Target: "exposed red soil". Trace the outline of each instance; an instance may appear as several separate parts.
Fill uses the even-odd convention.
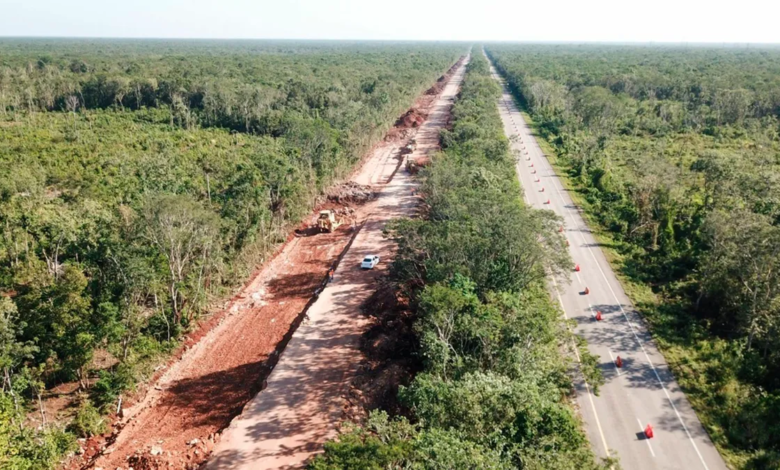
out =
[[[414,316],[409,307],[407,299],[401,295],[399,289],[391,283],[383,282],[366,302],[364,308],[364,313],[369,319],[369,324],[361,339],[360,349],[364,358],[352,380],[346,398],[346,416],[349,421],[360,423],[366,419],[370,410],[383,409],[394,415],[406,415],[407,411],[397,401],[399,385],[408,385],[420,366],[416,353],[416,337],[413,332]]]
[[[464,55],[442,76],[438,79],[436,83],[417,98],[415,102],[410,109],[399,118],[395,124],[386,134],[383,140],[366,153],[366,156],[371,155],[377,146],[382,145],[388,142],[404,140],[409,138],[424,120],[420,120],[419,117],[428,115],[428,112],[432,107],[437,95],[441,92],[452,76],[458,69],[465,59]],[[362,165],[358,164],[354,171],[355,173],[360,171]],[[404,118],[410,115],[416,116],[414,117]]]
[[[403,115],[399,119],[396,123],[396,127],[405,128],[414,128],[418,127],[424,123],[427,116],[423,114],[417,109],[410,109]]]
[[[83,445],[84,452],[64,465],[69,469],[103,468],[108,469],[196,468],[209,454],[220,432],[240,413],[246,403],[265,386],[266,378],[322,286],[328,271],[343,253],[353,234],[351,223],[360,207],[355,204],[334,202],[331,198],[321,208],[338,209],[346,223],[333,233],[313,234],[307,228],[316,219],[320,206],[289,238],[225,307],[201,323],[196,330],[186,337],[182,346],[165,367],[158,371],[134,403],[126,409],[122,419],[116,419],[111,433],[90,440]],[[425,95],[416,101],[412,115],[426,115],[436,96]],[[388,133],[389,139],[404,139],[410,124],[405,121]],[[456,70],[455,65],[448,73],[447,78]]]
[[[164,375],[152,391],[157,396],[138,405],[142,407],[121,431],[115,444],[109,446],[109,453],[87,463],[87,468],[93,465],[114,469],[128,464],[127,458],[136,461],[156,446],[161,447],[178,468],[197,459],[214,440],[214,434],[228,425],[233,417],[240,413],[244,404],[262,388],[264,381],[311,300],[314,292],[321,287],[329,268],[336,260],[350,239],[349,228],[344,226],[335,232],[294,239],[295,249],[283,253],[284,260],[277,257],[276,267],[285,269],[267,282],[267,293],[240,296],[225,313],[236,316],[230,320],[230,329],[223,329],[217,338],[206,334],[208,328],[214,332],[225,319],[224,315],[214,316],[187,340],[192,345],[200,338],[210,343],[182,358],[184,363],[169,377]],[[97,450],[93,446],[85,453],[87,458]],[[186,445],[197,439],[200,445]]]

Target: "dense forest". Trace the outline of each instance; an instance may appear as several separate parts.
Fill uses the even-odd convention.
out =
[[[76,437],[103,431],[102,413],[116,407],[118,395],[142,378],[145,363],[170,349],[205,311],[247,278],[248,273],[285,238],[291,226],[310,210],[323,189],[348,173],[362,154],[382,137],[398,116],[464,53],[460,45],[197,41],[4,40],[0,41],[0,370],[0,467],[15,469],[50,468]],[[40,400],[47,387],[74,380],[82,391],[82,403],[67,430],[52,422]]]
[[[400,246],[390,275],[401,296],[410,298],[416,347],[412,353],[420,363],[418,373],[407,387],[401,387],[398,398],[402,412],[392,418],[386,410],[375,410],[366,422],[327,444],[325,454],[310,465],[311,469],[384,469],[389,468],[600,469],[570,404],[572,387],[565,351],[572,339],[545,286],[547,275],[569,270],[571,266],[562,236],[556,231],[561,221],[549,211],[534,211],[524,205],[514,169],[516,156],[511,155],[496,106],[502,89],[490,76],[487,59],[475,53],[468,66],[466,77],[453,109],[453,129],[442,133],[444,152],[434,158],[431,165],[420,174],[426,218],[396,221],[388,233]]]
[[[634,299],[651,324],[655,336],[715,442],[733,465],[742,468],[780,468],[780,125],[780,49],[589,46],[494,45],[487,50],[544,137],[550,143],[593,220],[600,225],[624,277],[636,286]]]

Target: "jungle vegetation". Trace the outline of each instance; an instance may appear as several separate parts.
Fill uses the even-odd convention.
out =
[[[145,362],[172,348],[181,334],[247,276],[311,208],[323,189],[343,176],[425,89],[429,87],[464,53],[464,46],[443,44],[312,42],[2,39],[0,43],[0,443],[0,467],[12,469],[49,469],[62,452],[72,447],[74,435],[84,437],[105,429],[101,413],[116,407],[117,397],[141,378]],[[66,381],[77,381],[85,397],[68,429],[52,425],[40,400],[47,387]]]
[[[624,277],[634,285],[634,300],[652,326],[652,331],[711,436],[732,465],[741,468],[780,468],[780,175],[780,51],[776,48],[653,47],[546,45],[493,45],[486,49],[534,121],[540,134],[549,142],[593,221],[600,225]]]
[[[390,274],[403,296],[411,298],[420,371],[407,387],[401,387],[398,398],[405,412],[393,417],[385,410],[373,410],[367,422],[326,445],[326,453],[311,464],[311,469],[464,468],[497,469],[587,469],[610,468],[597,463],[570,403],[573,388],[569,373],[571,365],[565,354],[572,338],[546,288],[547,277],[572,268],[562,236],[556,231],[561,221],[552,212],[531,210],[523,202],[514,167],[517,156],[511,155],[497,107],[502,88],[491,78],[486,58],[473,53],[462,88],[454,106],[452,129],[442,132],[444,152],[433,158],[432,164],[420,173],[426,218],[395,221],[388,233],[400,246]]]

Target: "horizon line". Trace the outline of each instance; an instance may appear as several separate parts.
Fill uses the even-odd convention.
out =
[[[544,44],[574,44],[639,45],[702,45],[757,46],[780,46],[780,42],[722,41],[709,41],[705,40],[691,41],[637,40],[555,40],[505,39],[500,40],[492,39],[405,39],[393,38],[370,39],[362,38],[270,38],[192,37],[168,37],[110,36],[13,36],[0,34],[0,40],[15,39],[54,39],[77,40],[126,40],[149,41],[250,41],[329,42],[429,42],[452,43],[521,43]]]

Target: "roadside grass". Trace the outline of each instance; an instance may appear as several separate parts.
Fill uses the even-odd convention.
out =
[[[532,117],[522,109],[522,105],[514,100],[537,141],[575,205],[581,209],[581,214],[621,283],[622,288],[637,309],[680,386],[727,464],[730,468],[777,468],[752,466],[750,461],[774,459],[772,455],[744,451],[729,444],[727,432],[720,423],[719,407],[725,406],[724,397],[730,394],[737,394],[744,387],[736,377],[738,365],[729,363],[732,356],[732,346],[726,341],[709,335],[699,320],[690,314],[686,304],[677,298],[654,292],[650,286],[632,277],[628,255],[631,249],[629,245],[616,239],[599,222],[581,187],[570,177],[569,169],[539,131]],[[730,377],[712,380],[713,375]]]

